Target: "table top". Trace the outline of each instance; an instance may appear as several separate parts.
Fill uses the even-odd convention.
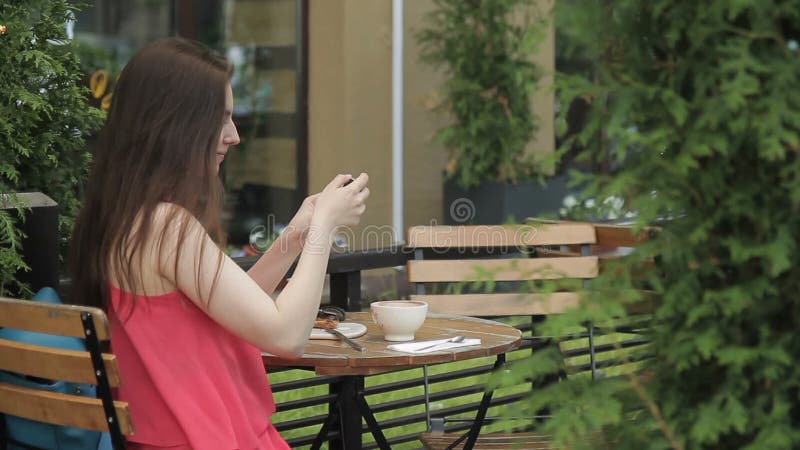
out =
[[[347,313],[346,321],[362,323],[368,328],[366,334],[353,339],[368,350],[364,352],[360,352],[337,340],[327,340],[317,339],[309,340],[304,353],[300,358],[290,359],[263,353],[262,358],[266,367],[313,367],[318,375],[368,375],[438,363],[457,361],[505,353],[517,347],[521,341],[521,332],[514,327],[499,322],[464,316],[429,313],[421,328],[416,333],[414,342],[449,338],[458,335],[468,338],[481,338],[481,344],[477,346],[461,347],[421,354],[410,354],[391,350],[386,347],[393,343],[384,340],[383,333],[367,312]]]

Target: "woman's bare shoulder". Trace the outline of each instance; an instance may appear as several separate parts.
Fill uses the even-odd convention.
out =
[[[204,227],[190,211],[183,207],[173,203],[163,202],[158,204],[154,210],[150,219],[153,235],[157,237],[156,242],[165,239],[165,244],[180,242],[204,240],[208,235]]]
[[[176,223],[180,225],[184,223],[190,224],[197,221],[191,213],[185,208],[177,204],[168,202],[160,202],[154,209],[152,215],[152,219],[154,223],[159,223],[164,225]]]
[[[149,215],[141,211],[136,216],[125,241],[127,260],[131,262],[127,267],[128,273],[119,270],[116,264],[111,265],[110,278],[113,283],[137,294],[153,295],[171,291],[175,289],[174,281],[163,275],[164,262],[174,256],[179,238],[187,241],[190,236],[198,236],[202,228],[195,218],[184,208],[174,203],[162,202],[156,206]],[[141,236],[145,222],[147,231],[146,236]],[[134,244],[138,239],[142,239],[138,244]],[[197,232],[189,231],[198,228]]]

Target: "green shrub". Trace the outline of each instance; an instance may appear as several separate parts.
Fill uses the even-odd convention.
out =
[[[421,60],[435,67],[443,67],[446,76],[443,109],[452,120],[451,124],[439,130],[435,138],[450,152],[445,174],[465,188],[477,185],[484,181],[514,181],[533,178],[541,172],[532,155],[526,155],[525,146],[531,141],[536,125],[530,102],[541,71],[532,61],[532,53],[543,37],[546,24],[533,6],[532,0],[434,0],[435,8],[427,17],[425,27],[415,35],[422,46]]]
[[[86,175],[90,157],[86,150],[86,136],[100,126],[104,114],[87,104],[87,89],[79,85],[82,74],[79,63],[72,52],[72,43],[67,41],[65,24],[75,7],[65,0],[19,0],[0,4],[0,54],[0,182],[0,206],[8,209],[0,211],[0,294],[12,290],[26,292],[15,277],[17,270],[26,268],[21,256],[19,223],[24,219],[24,204],[12,194],[16,192],[40,191],[54,199],[61,207],[60,231],[65,239],[68,235],[79,204],[76,190]]]
[[[588,99],[590,107],[584,130],[564,144],[585,148],[585,157],[610,158],[621,167],[615,174],[589,177],[589,194],[598,198],[619,195],[636,214],[637,227],[659,223],[662,231],[621,264],[624,270],[653,257],[657,264],[644,269],[645,285],[659,295],[648,336],[653,357],[641,368],[653,378],[624,377],[593,382],[577,378],[536,390],[527,404],[530,412],[549,405],[553,418],[543,426],[561,441],[578,441],[601,428],[616,449],[779,449],[800,448],[800,367],[794,359],[800,354],[800,163],[800,4],[796,1],[744,0],[634,0],[618,1],[576,0],[557,2],[556,18],[576,49],[597,63],[591,73],[559,77],[560,98],[567,102],[576,98]],[[636,301],[635,296],[623,297],[626,288],[639,287],[628,270],[606,272],[593,286],[599,288],[589,298],[594,305],[549,321],[543,333],[554,333],[587,319],[601,326],[625,314],[622,303]],[[540,352],[517,369],[516,375],[553,371],[560,363],[553,353]]]

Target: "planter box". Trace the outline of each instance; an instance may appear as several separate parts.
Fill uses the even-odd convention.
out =
[[[17,277],[20,281],[28,283],[34,292],[43,287],[57,288],[59,280],[59,253],[60,249],[59,228],[59,205],[46,195],[39,192],[32,193],[17,193],[17,197],[27,202],[30,206],[30,210],[26,212],[25,222],[17,221],[18,226],[26,236],[22,241],[22,251],[23,259],[31,270],[27,272],[18,272]],[[16,217],[16,213],[11,214]]]
[[[545,214],[556,215],[567,195],[577,192],[578,188],[567,188],[568,174],[548,178],[544,185],[534,181],[511,184],[495,182],[486,182],[476,187],[464,190],[448,179],[444,184],[443,209],[444,224],[452,225],[473,224],[479,225],[502,224],[513,220],[520,222],[529,217],[540,217]]]

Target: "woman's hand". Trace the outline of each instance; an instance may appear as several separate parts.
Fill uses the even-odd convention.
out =
[[[292,246],[299,251],[302,247],[309,229],[317,200],[321,193],[317,193],[306,198],[303,202],[298,210],[290,221],[283,233],[286,234]]]
[[[367,173],[362,173],[349,184],[346,183],[353,178],[349,175],[338,175],[327,185],[316,200],[310,226],[317,231],[327,234],[328,243],[332,242],[336,230],[340,228],[358,225],[366,207],[365,202],[371,192],[366,186],[369,180]]]

